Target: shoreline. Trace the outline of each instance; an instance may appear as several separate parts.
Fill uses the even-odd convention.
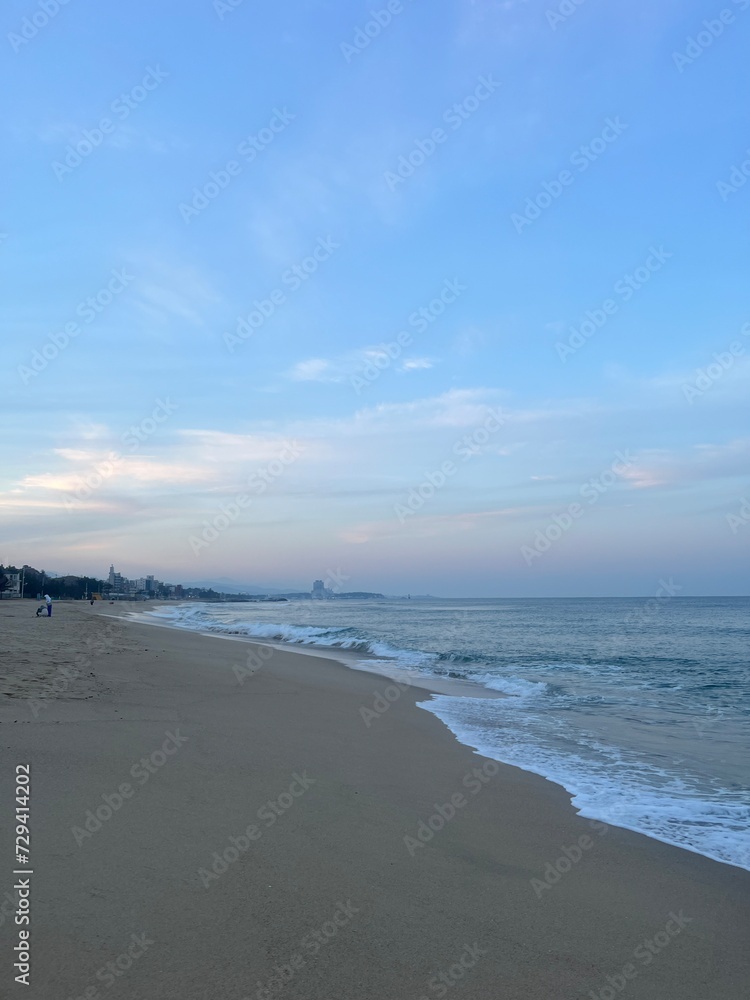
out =
[[[113,616],[137,624],[150,625],[217,638],[251,643],[302,655],[314,656],[332,660],[350,669],[357,670],[423,690],[430,694],[440,694],[448,696],[490,699],[502,699],[508,697],[504,693],[487,688],[469,679],[447,677],[443,678],[399,666],[394,658],[392,666],[382,667],[387,658],[363,651],[354,651],[345,647],[317,645],[313,643],[297,643],[269,640],[238,634],[221,633],[186,628],[163,621],[143,619],[123,616]],[[156,610],[167,605],[156,605],[148,610]],[[139,615],[139,611],[128,611],[127,615]]]
[[[481,755],[496,760],[505,766],[513,766],[558,786],[568,797],[571,809],[582,818],[605,822],[680,850],[684,850],[718,863],[746,872],[750,871],[749,863],[712,854],[695,846],[662,836],[651,830],[626,822],[615,822],[611,816],[600,815],[595,807],[575,805],[575,801],[580,791],[573,781],[569,783],[540,769],[502,758],[495,749],[483,748],[473,733],[463,733],[448,722],[435,702],[435,696],[488,700],[505,699],[510,695],[492,689],[470,679],[444,678],[399,666],[395,659],[392,665],[382,666],[387,657],[341,647],[260,639],[250,635],[215,632],[177,625],[165,620],[138,618],[139,611],[128,611],[122,619],[137,623],[148,624],[213,637],[258,644],[303,655],[320,656],[344,665],[349,669],[358,670],[392,680],[395,684],[420,689],[425,692],[426,698],[415,705],[437,717],[458,743]],[[167,603],[154,604],[146,610],[152,611],[173,606]]]
[[[744,942],[749,919],[750,874],[618,827],[597,826],[575,814],[565,789],[537,775],[474,753],[430,712],[413,710],[426,688],[410,687],[379,711],[385,677],[345,667],[333,657],[246,640],[247,656],[215,636],[121,620],[75,604],[58,604],[45,633],[0,606],[0,621],[20,664],[13,696],[1,699],[0,718],[18,761],[32,764],[32,834],[37,866],[33,985],[26,996],[80,996],[136,933],[146,933],[155,942],[118,983],[118,997],[268,997],[277,995],[272,978],[291,970],[284,995],[299,998],[439,996],[431,980],[477,947],[461,968],[463,995],[551,998],[601,995],[633,965],[640,996],[663,1000],[743,997],[750,967]],[[42,693],[81,655],[89,661],[35,717],[26,699]],[[657,941],[649,962],[636,956],[644,941]],[[146,760],[145,781],[130,772]],[[168,747],[166,732],[186,742]]]

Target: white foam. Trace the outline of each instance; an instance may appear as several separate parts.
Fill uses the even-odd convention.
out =
[[[614,747],[596,741],[595,753],[588,754],[581,738],[564,746],[565,730],[559,727],[557,745],[542,743],[533,731],[534,717],[527,719],[529,730],[497,724],[499,719],[514,709],[508,702],[516,699],[496,700],[452,698],[438,695],[418,705],[441,719],[460,741],[483,755],[537,774],[564,787],[572,795],[572,804],[580,815],[640,833],[671,845],[695,852],[717,861],[750,870],[750,844],[746,833],[750,822],[750,808],[741,793],[718,788],[712,794],[696,780],[634,760]]]
[[[134,613],[132,617],[150,620],[156,618],[169,621],[176,626],[190,630],[243,636],[273,641],[358,651],[394,661],[398,665],[415,668],[421,667],[428,668],[438,660],[437,654],[416,650],[401,649],[370,637],[356,629],[299,625],[288,623],[241,621],[221,621],[215,616],[221,613],[220,605],[216,612],[193,606],[178,606],[141,613]]]
[[[400,671],[414,683],[420,678],[460,678],[478,685],[479,698],[438,695],[420,705],[440,718],[461,741],[485,755],[545,777],[567,789],[579,814],[628,829],[750,871],[750,852],[746,832],[750,819],[750,807],[733,785],[712,787],[684,770],[679,773],[662,766],[658,756],[648,755],[616,746],[609,736],[586,731],[586,711],[596,706],[593,721],[602,722],[599,707],[606,702],[613,722],[621,722],[625,707],[635,718],[643,719],[644,708],[661,708],[659,697],[665,690],[674,701],[675,679],[649,673],[636,676],[622,667],[611,663],[549,662],[527,668],[535,680],[518,675],[528,672],[523,665],[506,664],[502,673],[489,670],[496,658],[455,654],[455,658],[415,649],[400,648],[356,627],[331,627],[247,620],[246,614],[264,613],[259,606],[245,612],[241,605],[177,605],[133,616],[191,630],[361,653],[360,665],[397,678]],[[695,711],[692,701],[684,707],[688,714]]]
[[[527,699],[536,698],[545,694],[549,691],[549,685],[543,682],[529,681],[516,676],[502,677],[492,674],[477,674],[470,677],[472,681],[492,690],[501,692],[511,697]]]

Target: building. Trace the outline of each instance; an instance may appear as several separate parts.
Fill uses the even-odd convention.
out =
[[[6,599],[9,598],[21,598],[21,573],[12,571],[3,571],[7,584],[4,591],[0,592],[0,598]]]
[[[122,594],[128,591],[130,587],[130,582],[119,573],[114,570],[114,567],[111,563],[108,576],[108,582],[112,592],[116,594]]]

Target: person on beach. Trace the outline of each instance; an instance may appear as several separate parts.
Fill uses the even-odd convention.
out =
[[[47,616],[50,617],[52,616],[52,600],[49,595],[45,594],[44,599],[46,603],[47,612]]]

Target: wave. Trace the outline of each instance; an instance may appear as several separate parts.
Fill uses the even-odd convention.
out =
[[[215,634],[241,636],[274,642],[326,647],[370,654],[375,657],[389,659],[408,666],[427,665],[438,659],[437,654],[417,650],[401,649],[367,635],[360,630],[348,627],[323,627],[272,622],[222,622],[215,617],[215,613],[198,608],[186,608],[176,607],[134,614],[142,620],[160,619],[175,627]]]
[[[537,698],[552,692],[551,686],[544,682],[536,682],[513,676],[500,677],[490,674],[483,675],[472,675],[470,679],[489,689],[503,693],[511,697],[525,699]]]
[[[393,640],[411,633],[379,611],[371,632],[364,628],[250,620],[247,616],[264,612],[259,606],[247,612],[242,606],[180,605],[134,615],[141,620],[159,621],[172,627],[270,642],[346,651],[355,656],[359,669],[407,671],[418,677],[455,678],[477,684],[477,698],[436,695],[419,705],[441,719],[460,741],[485,755],[545,777],[567,789],[579,813],[750,871],[750,854],[745,833],[750,817],[745,788],[691,773],[684,759],[677,760],[663,749],[643,741],[643,729],[657,726],[669,731],[660,740],[680,736],[678,756],[685,757],[686,738],[694,745],[696,732],[708,741],[717,720],[722,720],[722,738],[726,740],[725,697],[730,688],[719,665],[713,669],[696,660],[635,655],[547,659],[519,651],[515,656],[491,649],[429,651]],[[616,745],[616,733],[623,734],[623,726],[628,727],[623,746]],[[374,632],[382,626],[389,629],[389,642]],[[482,688],[505,697],[481,697]],[[672,771],[660,766],[662,759],[671,761]],[[423,626],[410,635],[424,635]]]
[[[512,702],[436,695],[417,706],[439,717],[460,741],[483,755],[537,774],[562,786],[571,794],[573,806],[581,816],[621,827],[734,866],[750,870],[750,846],[746,837],[750,814],[745,789],[706,788],[697,777],[651,765],[616,747],[573,731],[558,722],[554,742],[539,738],[535,714],[522,709],[512,726],[507,719],[517,706],[540,692],[521,692]]]
[[[513,674],[502,677],[488,672],[486,667],[498,663],[497,657],[490,653],[448,652],[431,652],[419,649],[400,647],[374,637],[359,629],[348,627],[326,627],[273,622],[243,621],[222,621],[217,618],[217,610],[193,605],[164,608],[132,615],[143,620],[161,620],[175,627],[214,634],[238,636],[274,642],[344,650],[372,657],[377,662],[398,668],[414,670],[429,676],[466,680],[510,696],[527,696],[531,694],[542,694],[550,687],[542,682],[528,681]]]

